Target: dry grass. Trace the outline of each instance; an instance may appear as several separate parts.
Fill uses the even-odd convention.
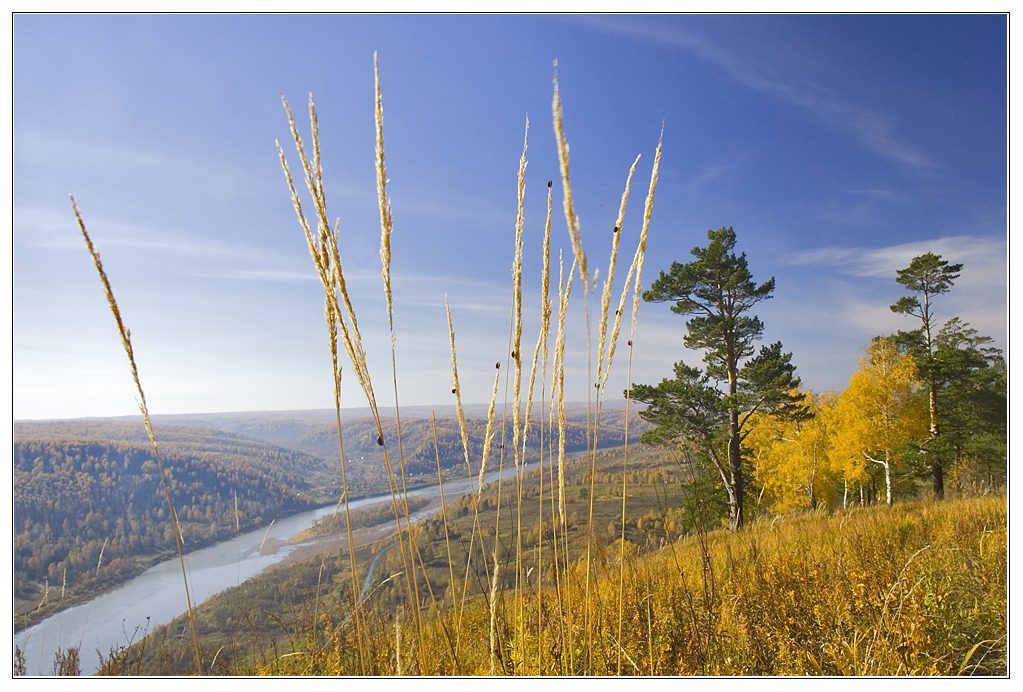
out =
[[[189,587],[188,576],[184,556],[183,539],[177,515],[172,501],[169,481],[162,460],[151,421],[144,391],[142,387],[135,358],[130,331],[125,325],[117,302],[99,255],[87,231],[83,218],[75,200],[71,197],[72,208],[81,233],[98,274],[110,309],[113,315],[130,367],[137,394],[146,432],[152,448],[159,472],[177,549],[183,580],[190,633],[192,641],[195,672],[199,675],[203,674],[202,656]],[[68,663],[73,653],[69,652],[60,666],[62,670],[77,669],[77,650],[74,650],[72,663]],[[55,674],[69,674],[65,672],[58,673],[55,667]],[[98,560],[102,561],[102,549]],[[62,660],[58,651],[58,663]]]

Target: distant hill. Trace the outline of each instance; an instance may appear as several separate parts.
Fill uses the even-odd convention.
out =
[[[335,414],[331,409],[301,411],[244,412],[156,416],[154,421],[221,429],[330,460],[336,464],[339,454]],[[408,473],[434,475],[436,462],[430,413],[436,411],[438,442],[442,469],[465,463],[462,442],[453,406],[443,407],[402,407],[402,441]],[[354,465],[357,474],[360,465],[373,466],[382,460],[382,451],[377,442],[377,429],[368,409],[342,410],[342,429],[346,456]],[[624,443],[625,401],[605,402],[602,413],[598,446],[602,448],[619,446]],[[566,404],[568,452],[586,449],[586,428],[587,410],[585,404]],[[476,464],[481,453],[486,425],[486,405],[465,406],[470,447],[470,460]],[[393,462],[397,457],[397,430],[392,411],[384,409],[382,421],[385,439]],[[527,441],[527,450],[536,450],[540,442],[540,418],[537,403]],[[639,418],[634,404],[630,425],[630,441],[636,441],[649,426]],[[502,437],[499,410],[494,427],[494,440],[498,450]],[[509,451],[512,436],[510,411],[503,436]]]

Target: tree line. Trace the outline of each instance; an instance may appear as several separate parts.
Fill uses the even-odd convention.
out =
[[[653,425],[642,440],[672,448],[709,491],[727,497],[727,524],[732,531],[741,528],[753,511],[845,505],[851,501],[892,503],[897,495],[913,493],[925,477],[935,498],[943,498],[948,477],[960,491],[996,486],[1005,482],[1007,451],[1007,368],[1001,352],[957,315],[940,322],[935,313],[935,299],[951,290],[963,267],[930,252],[917,256],[893,278],[907,293],[891,304],[891,311],[914,318],[910,329],[873,338],[844,392],[814,392],[802,388],[789,352],[778,342],[756,348],[765,326],[752,310],[773,295],[775,279],[756,283],[731,227],[708,231],[708,245],[692,248],[693,261],[672,264],[643,295],[645,301],[671,303],[671,311],[687,317],[684,345],[703,354],[703,368],[676,362],[673,376],[655,385],[633,384],[627,394],[648,405],[639,415]]]

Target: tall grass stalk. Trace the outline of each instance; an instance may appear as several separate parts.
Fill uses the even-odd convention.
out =
[[[536,345],[534,349],[526,400],[526,408],[521,445],[521,457],[525,460],[526,446],[532,413],[533,396],[538,364],[542,352],[541,383],[541,411],[539,431],[539,462],[538,485],[539,507],[537,524],[540,532],[536,553],[537,589],[536,588],[538,610],[543,595],[542,582],[543,569],[544,485],[544,450],[545,432],[544,419],[549,332],[551,312],[549,292],[550,274],[550,238],[552,203],[552,186],[549,182],[547,189],[547,207],[542,256],[541,291],[541,323]],[[539,643],[542,632],[542,619],[537,617],[537,640]],[[520,598],[518,617],[520,623],[524,622],[523,606]],[[539,657],[537,663],[537,671],[541,670]]]
[[[574,647],[572,643],[573,629],[571,611],[571,582],[569,570],[569,555],[568,528],[565,489],[565,468],[566,422],[564,400],[564,370],[565,332],[564,328],[574,275],[577,262],[574,260],[566,281],[564,277],[563,259],[559,259],[559,306],[558,325],[556,333],[554,374],[557,381],[558,449],[558,508],[562,531],[564,568],[564,612],[568,616],[565,626],[568,638],[569,670],[574,668]]]
[[[321,166],[319,158],[318,127],[314,100],[310,94],[309,111],[313,140],[314,162],[310,164],[287,99],[282,99],[298,155],[304,170],[307,187],[313,200],[317,218],[319,243],[312,235],[309,224],[305,217],[282,150],[278,143],[278,152],[299,221],[305,235],[330,308],[337,316],[336,322],[351,363],[371,409],[384,459],[402,562],[408,602],[418,604],[417,587],[414,574],[409,568],[409,549],[406,543],[406,531],[402,528],[401,517],[404,502],[400,501],[395,474],[384,435],[381,418],[369,372],[357,319],[348,291],[338,248],[337,227],[332,232],[327,214]]]
[[[593,511],[595,499],[594,495],[596,475],[596,454],[599,434],[601,407],[604,392],[600,385],[602,380],[605,361],[604,352],[607,335],[608,314],[620,240],[622,233],[625,212],[630,192],[632,179],[641,156],[637,156],[629,170],[612,234],[613,235],[607,273],[601,299],[599,326],[598,351],[598,360],[595,380],[596,388],[596,406],[592,426],[592,439],[588,441],[590,456],[590,484],[588,498],[587,523],[587,538],[584,601],[587,605],[585,612],[585,628],[587,635],[588,660],[592,646],[592,627],[589,621],[593,539]],[[609,360],[606,365],[609,371],[611,364]]]
[[[467,555],[462,591],[457,610],[456,625],[456,642],[455,651],[457,657],[461,640],[463,616],[474,547],[477,534],[480,537],[481,551],[485,556],[485,541],[479,521],[479,492],[482,488],[482,472],[480,476],[477,492],[472,495],[472,473],[470,461],[468,434],[463,405],[461,399],[461,390],[458,370],[453,319],[447,296],[445,294],[445,303],[449,332],[453,385],[452,391],[455,397],[456,411],[462,443],[468,483],[472,500],[473,521]],[[497,383],[495,378],[494,392],[491,399],[496,398]],[[485,570],[489,571],[484,559]]]
[[[630,337],[628,345],[628,354],[627,381],[630,388],[626,390],[626,414],[624,426],[624,443],[622,477],[621,489],[622,499],[620,521],[621,528],[619,562],[618,607],[617,641],[621,643],[623,630],[624,616],[625,569],[626,524],[629,434],[629,427],[630,417],[632,360],[634,350],[633,341]],[[623,650],[620,644],[617,648],[617,670],[616,674],[620,676],[622,671],[622,658]],[[635,663],[629,658],[630,663],[635,667]]]
[[[578,221],[575,212],[570,179],[569,146],[564,131],[562,106],[557,71],[557,60],[554,64],[552,113],[554,131],[556,139],[563,190],[563,208],[575,258],[584,287],[588,287],[589,283],[586,256],[582,246]]]
[[[495,538],[494,561],[494,566],[489,597],[490,618],[489,621],[489,635],[490,675],[494,676],[497,672],[498,646],[496,625],[497,615],[497,604],[500,567],[497,554],[497,548],[498,542]]]
[[[172,500],[169,480],[157,444],[145,396],[140,380],[132,346],[130,331],[125,325],[120,310],[98,253],[88,233],[80,211],[73,196],[70,199],[75,217],[84,240],[98,274],[128,359],[137,394],[147,436],[151,444],[159,472],[177,549],[184,586],[187,612],[192,643],[195,669],[197,675],[203,675],[202,657],[195,616],[192,604],[184,555],[183,540],[180,525]]]
[[[311,172],[293,114],[286,99],[282,98],[290,129],[306,175],[307,186],[311,192],[320,222],[318,237],[314,237],[304,211],[280,142],[275,142],[279,159],[291,196],[293,206],[307,242],[307,246],[324,293],[325,310],[331,365],[342,487],[339,501],[344,507],[351,584],[353,629],[357,645],[361,674],[366,672],[366,658],[359,598],[360,591],[349,503],[347,468],[341,419],[341,371],[338,348],[339,331],[346,350],[349,354],[355,353],[351,332],[338,303],[338,293],[347,296],[345,283],[338,284],[337,274],[344,281],[343,272],[335,271],[332,265],[332,254],[327,246],[331,235],[326,219],[326,210],[322,187],[322,167],[319,154],[318,126],[313,99],[310,94],[310,117],[314,143],[314,176]],[[360,382],[365,376],[353,356],[353,367]],[[355,315],[349,304],[348,314]]]
[[[514,587],[516,603],[516,620],[521,641],[523,630],[523,612],[520,580],[522,576],[522,522],[523,466],[526,451],[520,446],[524,441],[529,423],[528,411],[524,423],[521,419],[522,325],[522,272],[525,178],[527,163],[529,120],[527,114],[517,180],[517,205],[514,259],[512,267],[513,289],[513,313],[514,329],[511,354],[514,365],[513,432],[514,461],[516,468],[516,485],[515,570]],[[535,378],[536,361],[534,357],[531,383]],[[531,393],[531,384],[527,399]]]
[[[394,395],[396,430],[398,445],[402,501],[407,530],[411,533],[411,521],[407,497],[407,476],[402,435],[396,363],[396,336],[393,315],[393,306],[390,269],[391,261],[391,236],[393,229],[393,218],[391,204],[387,196],[386,189],[387,182],[384,151],[383,124],[383,106],[377,53],[374,53],[375,113],[376,149],[376,175],[381,234],[380,247],[381,273],[384,289],[390,335],[392,380]],[[414,576],[416,568],[414,551],[409,551],[413,576],[412,581],[416,606],[414,609],[417,639],[420,645],[419,651],[423,651],[422,640],[422,618],[419,604],[418,581]],[[421,566],[424,579],[428,580],[425,565]]]
[[[490,451],[493,434],[494,411],[500,378],[500,361],[495,366],[495,378],[490,403],[488,408],[487,423],[484,435],[484,440],[478,486],[474,504],[476,508],[475,513],[477,517],[484,484],[485,471]],[[498,492],[495,516],[493,555],[494,571],[492,575],[491,590],[492,596],[489,601],[491,628],[493,633],[497,609],[496,596],[496,581],[498,577],[498,557],[500,541],[499,528],[501,501],[501,480],[499,476],[498,481]],[[464,604],[467,592],[468,582],[467,578],[463,588],[462,600]],[[480,537],[482,543],[484,533],[480,530]],[[503,460],[504,449],[500,452]]]

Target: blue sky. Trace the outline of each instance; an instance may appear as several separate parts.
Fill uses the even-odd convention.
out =
[[[531,355],[538,322],[540,251],[548,179],[556,179],[553,244],[570,258],[551,123],[552,63],[557,58],[582,237],[592,267],[606,267],[612,227],[628,166],[642,154],[625,223],[619,283],[635,245],[654,151],[664,125],[664,150],[643,283],[705,241],[707,229],[732,225],[757,280],[777,277],[775,297],[759,308],[767,341],[782,340],[807,387],[843,389],[870,337],[913,325],[887,309],[901,294],[894,271],[925,250],[966,265],[956,288],[938,301],[939,318],[959,315],[1004,348],[1007,342],[1007,24],[1004,15],[459,16],[17,15],[13,23],[13,400],[16,419],[135,413],[132,384],[114,327],[66,199],[75,194],[132,332],[144,387],[153,412],[320,408],[332,405],[321,297],[273,148],[278,138],[296,164],[279,98],[284,94],[301,114],[309,91],[317,97],[330,214],[341,218],[341,245],[381,404],[390,401],[390,354],[380,280],[374,170],[373,51],[380,53],[387,161],[395,223],[393,267],[401,403],[451,403],[444,295],[454,311],[464,398],[477,403],[488,399],[496,360],[506,361],[518,163],[526,114],[530,119],[525,228],[525,347]],[[641,305],[632,380],[655,383],[679,360],[700,361],[682,347],[683,321],[664,305]],[[584,313],[579,293],[570,321],[569,398],[587,398]],[[345,405],[365,405],[353,377],[345,384]],[[620,393],[628,380],[621,354],[610,391]]]

